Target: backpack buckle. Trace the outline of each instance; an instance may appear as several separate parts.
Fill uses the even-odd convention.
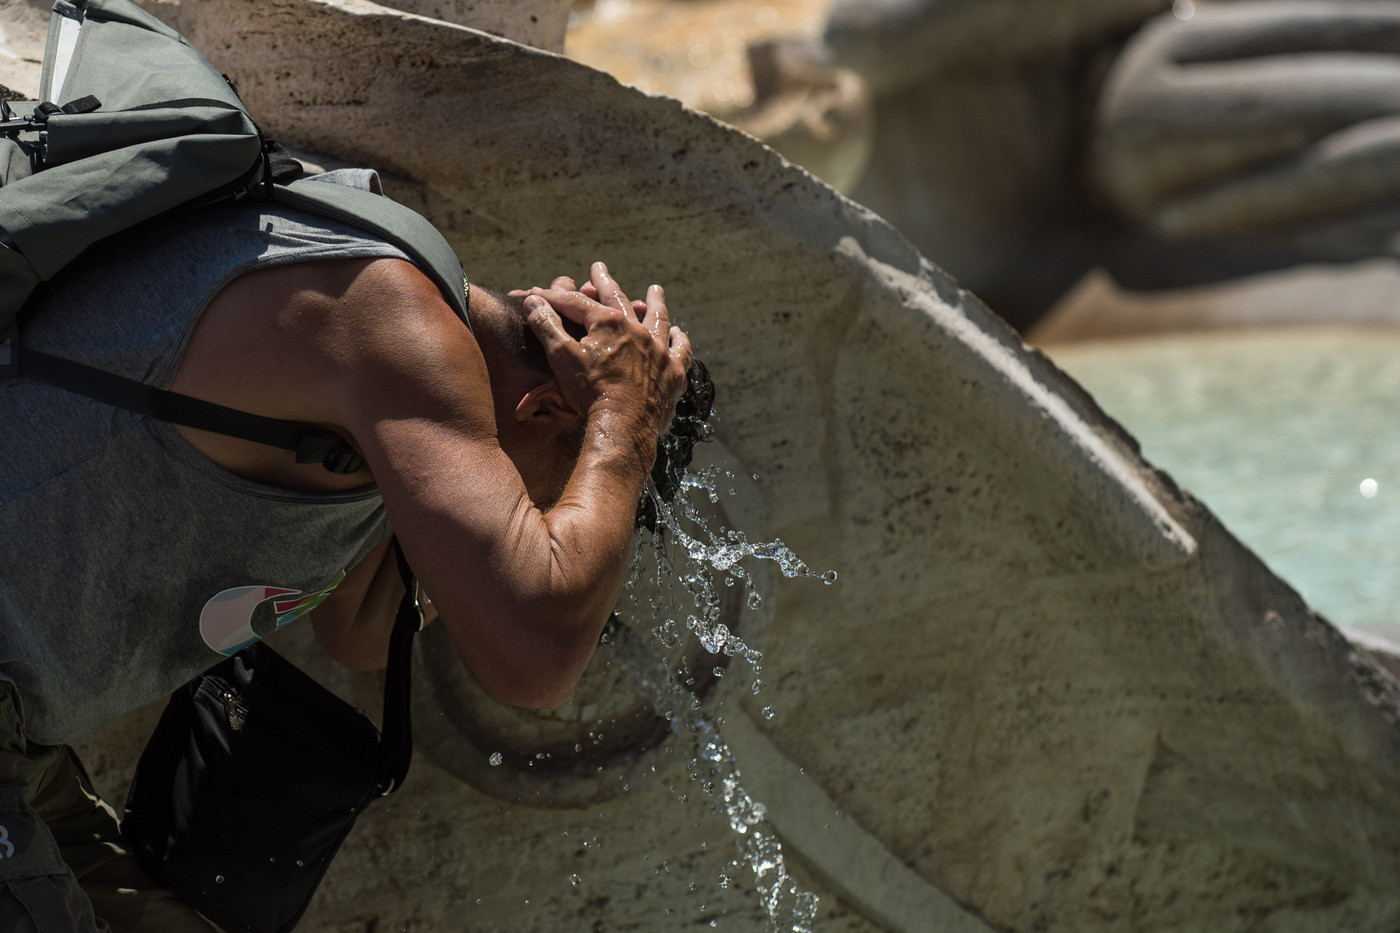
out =
[[[18,358],[19,354],[18,325],[16,321],[12,321],[0,329],[0,376],[19,375],[19,365]]]
[[[301,434],[296,451],[296,462],[300,464],[310,464],[319,463],[330,472],[343,475],[356,472],[364,466],[364,457],[341,437],[332,433],[316,430],[306,430]]]

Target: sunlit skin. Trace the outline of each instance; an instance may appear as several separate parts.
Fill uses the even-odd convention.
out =
[[[382,259],[323,262],[260,270],[234,281],[214,298],[194,331],[172,386],[177,391],[271,417],[318,424],[347,436],[366,457],[365,471],[338,477],[317,466],[297,465],[290,453],[192,429],[178,429],[193,446],[224,469],[250,480],[290,489],[340,491],[376,482],[406,555],[461,655],[487,690],[505,702],[538,707],[563,703],[588,661],[625,578],[635,507],[655,455],[656,438],[671,420],[691,357],[690,340],[670,322],[662,288],[651,286],[644,300],[632,301],[599,262],[580,289],[566,276],[522,293],[527,325],[543,344],[552,374],[544,378],[492,342],[510,306],[477,295],[469,310],[473,331],[463,325],[427,278],[408,262]],[[355,668],[382,668],[401,584],[386,544],[360,562],[311,618],[318,637],[335,660]],[[565,330],[565,318],[585,331],[577,340]]]

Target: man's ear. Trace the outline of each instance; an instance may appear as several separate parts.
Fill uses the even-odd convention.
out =
[[[515,415],[517,422],[564,420],[572,421],[578,419],[578,414],[564,398],[555,380],[551,379],[528,390],[516,406]]]

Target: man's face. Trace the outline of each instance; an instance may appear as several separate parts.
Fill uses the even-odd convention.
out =
[[[534,339],[524,322],[524,309],[479,287],[471,288],[468,313],[474,335],[482,351],[490,379],[498,441],[519,472],[532,499],[539,508],[548,508],[561,494],[577,462],[583,419],[572,411],[562,411],[549,403],[554,376],[526,362],[522,342]]]

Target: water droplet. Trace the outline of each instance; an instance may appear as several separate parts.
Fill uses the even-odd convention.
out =
[[[224,883],[225,877],[221,874],[215,876],[214,881],[219,884]]]
[[[758,695],[765,689],[766,683],[760,679],[755,679],[752,686],[752,691],[753,695]]]
[[[503,759],[502,753],[495,752],[490,755],[488,760],[490,765],[494,767],[502,765]]]
[[[1183,21],[1190,20],[1195,14],[1195,5],[1193,0],[1174,0],[1172,7],[1173,15],[1178,19]]]
[[[1378,492],[1378,482],[1372,478],[1367,478],[1361,481],[1359,489],[1361,495],[1366,498],[1374,498]]]
[[[747,604],[749,609],[756,610],[760,608],[763,604],[763,597],[756,591],[750,591],[747,597]]]
[[[296,867],[300,868],[304,867],[305,863],[302,859],[297,859],[295,862]]]
[[[775,709],[771,706],[765,706],[762,710],[762,715],[765,720],[769,720],[773,719],[775,715]]]
[[[821,581],[827,585],[831,585],[837,582],[838,576],[836,571],[828,571],[820,576]]]
[[[722,678],[725,673],[725,669],[720,666],[715,666],[712,671],[713,675],[717,678]]]
[[[575,887],[579,886],[581,880],[580,876],[576,873],[570,875],[568,880],[571,885]]]

